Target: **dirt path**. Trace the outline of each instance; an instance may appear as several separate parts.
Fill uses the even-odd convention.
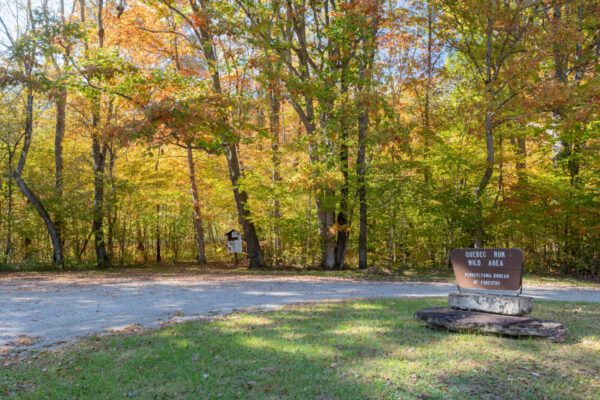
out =
[[[0,277],[0,354],[13,352],[15,348],[41,349],[55,346],[83,336],[105,332],[121,330],[135,324],[152,327],[169,320],[180,320],[215,314],[226,314],[238,309],[258,307],[269,310],[291,303],[332,299],[387,297],[422,297],[445,296],[457,287],[446,283],[415,283],[384,281],[363,281],[335,278],[193,275],[160,275],[128,277],[68,277],[47,275],[35,277]],[[590,289],[542,287],[525,290],[524,294],[538,299],[600,302],[600,290]]]

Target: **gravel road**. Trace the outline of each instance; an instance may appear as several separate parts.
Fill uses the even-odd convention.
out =
[[[146,277],[114,277],[96,278],[78,277],[66,279],[59,277],[12,277],[0,279],[0,354],[10,352],[15,346],[24,349],[36,349],[53,347],[83,336],[110,331],[117,331],[137,323],[145,327],[154,327],[173,319],[180,320],[215,314],[227,314],[237,309],[254,308],[273,309],[287,304],[328,299],[391,297],[440,297],[456,290],[456,285],[444,283],[415,283],[384,281],[364,281],[334,278],[242,276],[170,275]],[[594,289],[539,287],[524,290],[524,294],[537,299],[600,302],[600,290]]]

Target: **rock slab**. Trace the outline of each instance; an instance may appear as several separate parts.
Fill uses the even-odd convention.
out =
[[[567,336],[567,330],[559,323],[550,321],[518,316],[511,316],[470,311],[458,310],[445,307],[437,307],[435,308],[428,308],[415,312],[414,317],[418,320],[424,321],[429,327],[445,329],[458,332],[474,332],[491,333],[509,336],[518,337],[524,336],[528,337],[545,338],[551,341],[558,342],[562,342],[566,340]]]
[[[512,296],[492,294],[476,293],[450,293],[448,298],[450,308],[469,311],[476,311],[515,316],[521,316],[529,314],[533,311],[533,298],[524,296]]]

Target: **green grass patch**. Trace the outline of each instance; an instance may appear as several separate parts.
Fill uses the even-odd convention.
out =
[[[411,317],[419,308],[444,305],[445,299],[397,299],[336,302],[289,307],[275,312],[236,314],[215,322],[192,322],[137,334],[97,338],[58,351],[29,358],[0,370],[0,398],[35,399],[109,399],[128,398],[153,399],[503,399],[600,399],[600,304],[536,302],[535,317],[560,321],[569,329],[570,338],[562,344],[530,339],[513,339],[485,335],[452,333],[427,329]]]

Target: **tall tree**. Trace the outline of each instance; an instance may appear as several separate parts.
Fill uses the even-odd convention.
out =
[[[15,37],[8,29],[4,20],[0,18],[0,22],[10,43],[9,53],[13,63],[14,69],[10,70],[4,69],[0,71],[0,84],[4,86],[15,86],[21,90],[26,99],[24,110],[25,119],[22,145],[17,166],[9,172],[11,177],[45,223],[53,248],[53,262],[62,268],[64,264],[64,260],[61,241],[53,221],[46,208],[36,193],[32,190],[23,177],[24,170],[28,157],[32,142],[34,126],[34,86],[37,86],[40,90],[44,89],[45,78],[38,62],[44,51],[48,38],[41,34],[39,38],[32,34],[37,30],[37,21],[30,3],[27,3],[25,17],[25,32],[18,32],[19,36]]]
[[[66,114],[68,91],[65,83],[66,79],[66,70],[68,67],[73,45],[73,38],[63,34],[59,47],[61,51],[50,55],[57,75],[57,92],[55,96],[56,114],[54,147],[55,159],[55,189],[58,202],[62,203],[64,188],[64,168],[63,145],[66,127]],[[64,0],[60,0],[59,22],[64,31],[70,26],[76,26],[71,23],[73,12],[67,17],[65,9],[65,4]],[[63,219],[62,210],[59,210],[54,217],[57,233],[62,244],[64,245],[63,230]],[[72,11],[76,10],[74,1]]]
[[[97,266],[101,268],[107,268],[110,262],[106,248],[104,226],[105,175],[106,169],[106,160],[108,149],[108,143],[102,130],[102,98],[100,90],[94,89],[90,95],[90,112],[91,116],[90,131],[92,142],[92,149],[94,177],[93,182],[94,186],[93,205],[92,227]],[[96,6],[94,18],[95,24],[96,53],[100,54],[104,46],[105,31],[104,26],[104,0],[99,0]],[[94,85],[96,67],[92,64],[93,57],[87,37],[84,41],[84,57],[88,65],[88,71],[83,71],[85,78],[90,84]],[[87,8],[85,0],[79,0],[80,16],[82,23],[87,24],[86,12]]]
[[[4,145],[7,159],[8,179],[6,183],[7,187],[7,210],[4,218],[6,222],[6,235],[3,262],[8,265],[11,261],[11,257],[13,252],[13,235],[14,213],[14,185],[13,180],[10,174],[13,170],[17,152],[23,139],[24,133],[20,131],[22,125],[19,120],[23,113],[14,106],[20,102],[20,93],[15,93],[10,89],[2,91],[2,112],[0,112],[0,130],[3,134],[0,138]]]
[[[308,154],[312,169],[312,176],[321,247],[321,266],[325,268],[343,268],[349,237],[350,176],[349,155],[350,126],[347,122],[349,89],[356,84],[356,49],[365,31],[369,29],[370,13],[377,9],[378,2],[342,2],[318,1],[307,3],[303,1],[274,1],[264,5],[254,1],[235,0],[244,12],[252,35],[257,44],[270,50],[277,55],[285,67],[284,82],[291,104],[302,122],[308,144]],[[331,177],[339,172],[341,176],[338,193],[338,183]],[[271,32],[278,32],[277,37],[272,37]]]
[[[521,0],[506,2],[495,0],[490,0],[483,2],[475,1],[458,3],[450,1],[442,2],[443,12],[447,26],[460,34],[456,39],[448,38],[454,49],[462,55],[470,65],[479,82],[484,112],[485,152],[486,156],[485,169],[474,191],[474,247],[482,247],[485,241],[483,204],[482,197],[491,180],[496,164],[496,143],[495,131],[502,125],[516,118],[511,112],[511,101],[516,100],[518,93],[514,88],[519,73],[514,64],[516,57],[523,49],[523,40],[532,22],[532,6],[529,1]]]
[[[195,166],[193,155],[193,149],[191,145],[186,148],[188,164],[190,184],[193,202],[194,224],[197,245],[198,249],[197,260],[200,265],[206,264],[204,237],[204,231],[202,223],[202,215],[200,205],[198,187],[197,189]]]
[[[218,3],[213,4],[205,0],[189,0],[187,5],[191,10],[191,14],[186,14],[182,4],[180,9],[176,1],[161,0],[166,7],[184,20],[193,33],[200,47],[211,81],[213,93],[218,96],[225,96],[221,79],[217,41],[217,37],[215,19],[219,16]],[[233,190],[239,221],[244,233],[251,268],[256,268],[264,265],[264,258],[258,237],[256,228],[251,218],[251,214],[248,205],[248,193],[240,188],[240,184],[242,176],[238,151],[239,139],[231,127],[224,135],[223,140],[230,178]],[[227,121],[223,121],[223,126],[230,126]]]
[[[368,265],[367,260],[367,193],[366,174],[367,170],[366,159],[366,147],[369,118],[369,113],[373,108],[371,91],[374,89],[374,63],[378,45],[377,38],[379,26],[380,10],[377,10],[374,14],[370,23],[371,31],[366,31],[361,43],[362,47],[359,62],[359,81],[357,86],[358,110],[358,148],[356,165],[358,181],[357,186],[359,202],[359,227],[358,250],[359,256],[358,265],[359,269],[366,269]]]

